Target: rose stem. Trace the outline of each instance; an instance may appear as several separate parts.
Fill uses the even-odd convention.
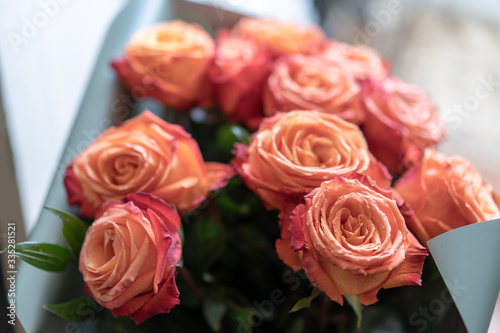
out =
[[[205,297],[204,292],[201,290],[192,277],[190,273],[186,267],[182,266],[179,271],[179,273],[181,277],[186,283],[197,299],[201,302],[203,302]]]

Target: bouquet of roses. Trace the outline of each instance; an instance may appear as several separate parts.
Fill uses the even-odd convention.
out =
[[[58,271],[75,257],[87,297],[45,307],[50,311],[69,320],[79,320],[79,305],[92,303],[102,326],[119,331],[142,331],[164,329],[175,332],[330,331],[373,330],[380,327],[414,331],[416,320],[410,314],[445,288],[427,251],[426,241],[454,228],[500,217],[497,198],[478,173],[464,158],[443,155],[434,148],[445,136],[445,127],[429,97],[417,87],[390,76],[389,64],[372,49],[327,39],[320,28],[246,17],[232,27],[217,30],[214,38],[198,25],[179,21],[162,22],[137,32],[126,47],[122,59],[113,59],[112,65],[122,84],[138,100],[153,98],[166,108],[160,113],[146,110],[107,130],[76,156],[66,168],[64,180],[69,205],[78,206],[80,218],[51,208],[64,222],[63,233],[69,247],[38,243],[17,244],[17,256],[38,267]],[[442,311],[435,327],[445,319],[447,311]]]

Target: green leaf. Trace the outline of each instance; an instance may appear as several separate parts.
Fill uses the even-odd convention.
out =
[[[219,146],[221,150],[227,153],[231,153],[235,142],[237,142],[245,144],[249,144],[250,140],[250,134],[247,130],[242,127],[234,125],[222,125],[218,130],[216,136],[216,141]]]
[[[296,312],[297,311],[303,308],[306,308],[310,306],[312,301],[319,295],[320,295],[320,291],[318,289],[314,288],[312,291],[310,296],[300,299],[292,308],[289,312],[290,313]]]
[[[69,248],[76,258],[78,258],[85,236],[88,226],[81,220],[72,214],[55,209],[45,206],[44,208],[50,211],[61,218],[63,223],[62,233]]]
[[[43,308],[54,314],[67,320],[74,321],[82,321],[91,320],[95,318],[104,308],[97,303],[93,298],[86,296],[88,297],[83,297],[77,298],[67,302],[58,304],[44,304]]]
[[[343,295],[346,300],[350,305],[354,311],[357,317],[357,328],[359,332],[361,329],[362,316],[362,312],[364,307],[360,302],[358,297],[356,295],[350,296]]]
[[[227,310],[227,308],[225,304],[219,301],[209,298],[204,301],[203,307],[203,314],[209,325],[214,332],[218,332],[220,329],[222,320]]]
[[[225,237],[224,228],[221,221],[204,219],[196,219],[185,227],[186,241],[183,250],[184,260],[187,266],[195,268],[201,272],[207,269],[220,255],[225,245]]]
[[[70,259],[74,258],[70,250],[61,246],[53,244],[36,242],[23,242],[15,245],[15,255],[25,262],[43,270],[56,272],[57,271],[62,271]]]

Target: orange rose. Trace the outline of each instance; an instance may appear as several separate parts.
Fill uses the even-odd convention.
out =
[[[209,191],[222,187],[233,173],[228,165],[212,162],[204,162],[197,143],[182,127],[168,123],[146,110],[140,115],[123,123],[122,126],[109,128],[73,160],[67,168],[64,181],[68,195],[68,204],[81,206],[81,216],[92,217],[96,206],[105,201],[123,199],[128,193],[145,192],[153,194],[184,211],[192,210],[205,199]]]
[[[79,268],[85,282],[85,291],[102,306],[108,308],[116,316],[129,316],[138,324],[152,316],[161,313],[169,313],[170,309],[179,303],[179,293],[175,280],[176,266],[182,255],[181,240],[177,232],[180,226],[180,219],[173,209],[163,201],[151,195],[134,193],[127,196],[123,202],[107,202],[98,209],[94,223],[89,227],[80,253]]]
[[[292,249],[301,252],[301,260],[304,269],[311,282],[317,285],[334,301],[343,304],[342,295],[356,295],[362,304],[367,305],[377,302],[377,292],[382,288],[390,288],[407,285],[420,285],[423,262],[427,254],[426,250],[406,228],[405,221],[391,192],[382,190],[366,176],[355,174],[348,177],[338,177],[330,181],[326,182],[306,196],[305,203],[300,205],[294,210],[290,219],[289,231],[291,235]]]
[[[267,19],[247,18],[243,18],[232,28],[232,34],[240,37],[253,39],[264,46],[276,57],[286,54],[299,53],[311,53],[317,50],[325,38],[323,31],[319,27],[313,26],[304,26],[288,22],[281,22]]]
[[[320,52],[319,51],[319,56],[329,61],[345,65],[353,74],[358,79],[363,79],[371,77],[377,79],[381,79],[387,76],[389,71],[388,63],[382,59],[380,55],[372,49],[359,45],[351,45],[331,40],[330,40],[324,44]]]
[[[210,77],[214,87],[214,93],[216,102],[221,110],[231,122],[245,123],[250,129],[256,129],[263,116],[262,109],[262,91],[266,80],[270,72],[269,55],[263,47],[249,39],[245,39],[229,35],[229,30],[220,30],[217,35],[217,44],[214,62],[213,66],[209,70]]]
[[[263,95],[264,107],[264,114],[269,117],[277,112],[286,112],[299,109],[304,110],[315,110],[336,115],[353,123],[360,124],[364,117],[359,98],[359,88],[353,76],[341,66],[333,65],[318,57],[295,54],[280,58],[275,64],[272,72],[268,79],[266,88]]]
[[[356,125],[346,122],[334,115],[313,111],[293,111],[288,113],[280,113],[274,116],[263,120],[258,131],[254,133],[249,146],[236,145],[235,156],[232,163],[240,176],[251,190],[256,193],[268,209],[277,209],[286,211],[286,206],[295,206],[302,200],[305,195],[325,181],[340,175],[347,175],[355,172],[367,174],[375,180],[383,188],[390,186],[390,177],[384,167],[376,161],[369,151],[363,135]]]
[[[424,148],[433,146],[445,137],[445,128],[444,123],[439,117],[435,106],[426,94],[417,87],[394,78],[387,78],[382,80],[365,80],[362,84],[361,100],[365,110],[366,120],[362,128],[370,148],[375,157],[385,164],[391,173],[400,174],[405,167],[402,163],[409,148],[413,146]]]
[[[453,229],[478,222],[500,218],[500,211],[494,201],[491,187],[484,183],[478,171],[465,160],[457,156],[448,157],[431,149],[426,149],[422,159],[405,173],[395,184],[395,188],[405,200],[411,210],[407,219],[409,228],[423,244],[432,238]]]
[[[124,85],[134,94],[140,97],[150,96],[157,99],[165,105],[178,111],[182,111],[197,105],[208,105],[210,96],[210,87],[208,83],[207,70],[213,59],[214,49],[214,44],[212,39],[202,27],[180,21],[173,21],[160,23],[137,32],[126,47],[124,59],[114,61],[112,64]]]

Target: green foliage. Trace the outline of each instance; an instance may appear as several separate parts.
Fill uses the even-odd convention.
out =
[[[86,296],[88,297],[83,297],[74,299],[64,303],[56,304],[47,304],[43,305],[43,308],[49,311],[58,316],[71,321],[84,321],[94,319],[103,309],[93,298]]]
[[[65,268],[67,263],[73,258],[72,252],[66,248],[58,245],[38,242],[23,242],[15,245],[15,255],[19,258],[27,263],[43,270],[55,272],[61,271]]]
[[[250,144],[250,133],[244,128],[240,126],[226,124],[219,128],[216,134],[216,141],[221,150],[227,154],[231,154],[235,143]]]
[[[320,292],[315,287],[312,291],[310,296],[306,297],[303,298],[298,301],[289,312],[292,313],[304,308],[306,308],[310,306],[312,301],[318,296],[320,295]]]
[[[69,248],[76,258],[78,258],[85,236],[88,226],[81,220],[75,216],[66,212],[65,212],[45,206],[44,208],[48,210],[56,215],[60,217],[63,223],[62,233]]]
[[[204,271],[206,269],[216,260],[223,250],[225,242],[225,237],[224,228],[221,222],[214,219],[203,219],[199,218],[189,222],[191,223],[185,227],[185,243],[183,253],[185,264],[193,269],[200,271]]]
[[[362,317],[363,309],[364,307],[360,302],[358,297],[354,295],[354,296],[348,295],[350,296],[344,296],[344,297],[354,311],[357,319],[356,324],[358,331],[361,329]]]

